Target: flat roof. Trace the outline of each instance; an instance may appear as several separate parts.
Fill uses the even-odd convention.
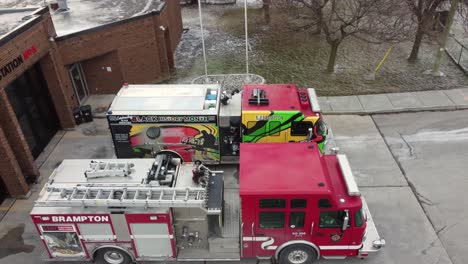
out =
[[[153,159],[97,159],[94,161],[107,162],[132,163],[136,166],[132,167],[132,171],[129,176],[125,177],[115,176],[117,177],[86,178],[84,174],[86,170],[90,170],[91,159],[78,159],[68,160],[66,159],[56,168],[48,180],[53,180],[53,184],[80,184],[101,183],[105,183],[114,184],[112,183],[128,184],[133,183],[138,184],[142,182],[147,176],[148,171],[151,167],[155,160]]]
[[[298,91],[299,88],[293,84],[247,84],[243,86],[242,105],[242,111],[258,111],[273,110],[280,111],[278,110],[289,111],[301,111],[305,115],[311,116],[315,114],[311,109],[309,101],[309,105],[301,105],[299,98]],[[249,98],[251,98],[254,89],[260,89],[266,91],[266,97],[269,101],[268,105],[249,104]],[[307,89],[303,89],[304,92],[307,93]]]
[[[159,12],[165,4],[163,0],[141,1],[115,0],[67,0],[68,11],[50,11],[58,37],[63,36],[94,28],[115,22],[124,20],[144,15],[155,11]],[[27,9],[35,9],[44,7],[44,0],[17,0],[13,1],[0,1],[0,37],[6,34],[24,22],[22,18],[32,13],[32,11]],[[17,12],[12,11],[17,10]]]
[[[212,85],[132,85],[124,86],[117,94],[109,108],[108,114],[111,115],[215,115],[218,113],[220,90],[220,86],[216,84]]]
[[[58,36],[61,36],[70,34],[115,22],[146,14],[155,10],[159,10],[164,6],[164,2],[160,0],[144,1],[112,0],[68,0],[67,3],[69,10],[67,11],[51,12],[54,25]]]
[[[18,26],[25,22],[24,17],[27,21],[26,17],[32,13],[33,12],[27,11],[28,12],[22,11],[17,11],[19,12],[9,13],[4,13],[0,14],[0,37],[4,36]]]
[[[327,194],[331,192],[331,186],[327,170],[322,164],[321,156],[319,149],[315,143],[242,143],[240,149],[240,195],[261,194],[269,195],[274,194],[290,194],[292,189],[296,194]],[[322,182],[325,186],[318,186]]]

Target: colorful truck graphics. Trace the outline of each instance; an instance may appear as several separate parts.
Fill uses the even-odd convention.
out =
[[[327,132],[322,121],[319,116],[305,116],[301,111],[244,111],[242,114],[242,129],[243,133],[241,142],[265,143],[296,142],[303,142],[311,140],[317,142],[321,150],[323,151],[327,134]]]
[[[141,153],[141,157],[146,158],[152,157],[152,153],[157,153],[166,150],[170,150],[175,151],[181,155],[184,160],[190,161],[195,160],[214,161],[218,161],[220,157],[219,150],[218,127],[212,124],[163,125],[155,124],[137,124],[131,126],[129,134],[129,143],[133,153]]]
[[[314,89],[303,89],[291,84],[270,84],[266,85],[245,85],[243,89],[242,108],[242,142],[266,143],[297,142],[312,141],[317,142],[321,151],[324,152],[324,147],[328,133],[327,128],[322,118]]]
[[[225,92],[221,93],[221,87],[217,85],[127,85],[121,89],[109,108],[107,116],[114,143],[115,151],[118,158],[148,158],[162,151],[171,151],[176,153],[186,161],[200,160],[209,163],[238,163],[240,142],[253,143],[277,143],[314,141],[323,153],[327,135],[327,128],[322,119],[314,88],[303,89],[291,84],[277,84],[255,85],[244,85],[242,93],[229,95]]]

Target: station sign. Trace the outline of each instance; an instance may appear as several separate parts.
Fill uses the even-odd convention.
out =
[[[34,44],[31,47],[27,49],[20,55],[14,58],[8,62],[4,65],[0,67],[0,81],[11,73],[13,72],[33,55],[38,52]]]

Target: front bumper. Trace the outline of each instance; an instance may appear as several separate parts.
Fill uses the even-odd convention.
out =
[[[385,240],[381,238],[378,233],[377,229],[371,215],[367,204],[364,198],[365,197],[361,197],[363,204],[363,211],[367,218],[366,234],[364,239],[362,248],[359,251],[358,256],[363,258],[374,254],[380,250],[385,246]]]

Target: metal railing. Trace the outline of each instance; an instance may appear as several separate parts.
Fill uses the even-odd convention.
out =
[[[468,74],[468,47],[466,46],[452,35],[450,36],[449,36],[445,50],[446,52],[453,61],[462,69],[465,74]]]

